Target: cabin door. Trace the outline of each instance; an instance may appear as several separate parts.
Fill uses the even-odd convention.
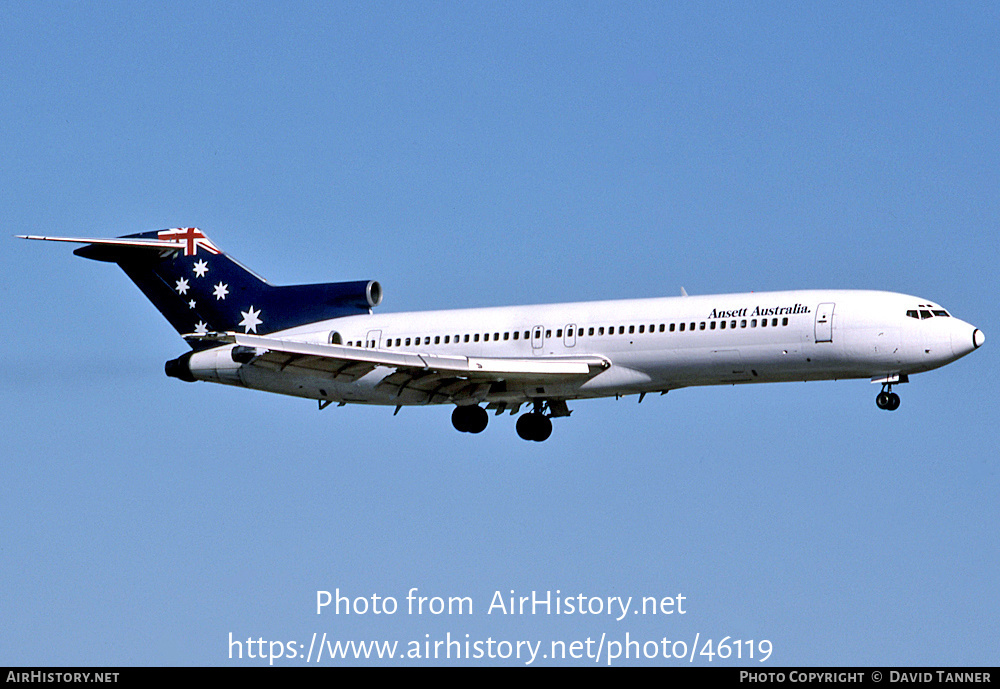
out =
[[[819,343],[833,341],[832,333],[833,323],[832,324],[835,303],[824,303],[817,306],[815,325],[815,342]]]

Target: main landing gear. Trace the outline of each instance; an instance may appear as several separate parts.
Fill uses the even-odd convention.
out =
[[[516,424],[516,430],[518,434],[522,439],[531,441],[542,442],[550,437],[552,430],[552,425],[551,420],[540,411],[534,411],[521,415]]]
[[[541,442],[549,438],[552,432],[552,423],[549,417],[543,411],[543,402],[536,402],[533,411],[522,415],[517,420],[516,429],[519,436],[525,440]],[[480,433],[488,426],[488,414],[485,408],[476,405],[456,406],[452,414],[452,422],[457,431],[471,433]],[[555,414],[559,416],[559,409],[555,408]]]
[[[486,429],[488,422],[488,414],[485,409],[477,405],[469,405],[465,406],[457,406],[452,414],[452,422],[454,427],[460,432],[479,433]]]
[[[900,397],[895,393],[891,392],[891,385],[884,385],[882,391],[876,396],[876,403],[877,407],[884,410],[893,411],[899,408],[900,404]]]

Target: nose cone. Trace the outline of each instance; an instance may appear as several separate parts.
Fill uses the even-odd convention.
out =
[[[964,356],[985,344],[985,336],[982,331],[966,323],[961,323],[961,327],[955,328],[952,332],[952,346],[953,352],[956,358]]]

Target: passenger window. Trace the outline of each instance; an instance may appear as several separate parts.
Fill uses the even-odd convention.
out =
[[[659,332],[663,333],[665,330],[665,324],[660,323],[662,324],[659,325]]]
[[[768,323],[768,321],[766,318],[761,320],[761,327],[767,327]]]
[[[742,319],[740,322],[740,327],[742,328],[746,328],[747,326],[747,321],[746,319]]]
[[[440,336],[436,336],[435,335],[434,342],[435,345],[440,344],[440,340],[441,340]]]
[[[691,322],[689,328],[689,330],[694,331],[695,329],[695,323],[693,322]]]
[[[620,335],[624,334],[625,328],[625,326],[619,326],[618,334]]]
[[[705,330],[706,328],[706,324],[705,322],[701,322],[699,326],[699,330]]]
[[[644,325],[640,325],[639,328],[639,332],[640,334],[644,334],[644,330],[645,326]]]
[[[711,330],[715,330],[717,326],[717,325],[716,321],[711,321],[710,324],[710,328]]]
[[[514,331],[513,335],[513,339],[516,340],[518,340],[520,331]]]
[[[545,337],[547,338],[551,338],[552,335],[551,330],[552,329],[547,329],[545,332]]]
[[[475,335],[474,333],[474,342],[479,342],[480,338],[480,336],[477,332]]]
[[[557,329],[556,336],[557,338],[561,338],[563,336],[562,333],[563,332],[561,328],[559,329]]]
[[[680,332],[684,332],[685,331],[686,323],[681,322],[679,328]]]
[[[510,334],[509,332],[505,332],[503,336],[504,341],[508,341],[509,339]]]
[[[598,331],[598,335],[601,336],[603,336],[605,331],[604,327],[599,327]]]
[[[750,327],[754,329],[757,325],[757,320],[755,319],[751,319],[750,323]]]
[[[727,323],[726,321],[721,321],[720,324],[720,329],[726,329]]]
[[[782,326],[787,326],[789,321],[790,320],[786,317],[785,316],[782,320]]]
[[[673,323],[672,322],[669,326],[669,332],[675,332],[675,324]]]
[[[594,334],[594,329],[595,328],[591,327],[588,330],[588,336],[593,336]]]
[[[411,338],[406,338],[405,340],[405,344],[406,346],[410,346],[411,344]]]

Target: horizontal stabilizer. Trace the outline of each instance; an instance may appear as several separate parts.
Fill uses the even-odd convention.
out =
[[[51,241],[90,244],[98,244],[127,247],[140,248],[170,249],[183,248],[183,245],[175,241],[150,239],[146,240],[130,239],[57,237],[34,235],[18,235],[16,237],[31,240]]]

